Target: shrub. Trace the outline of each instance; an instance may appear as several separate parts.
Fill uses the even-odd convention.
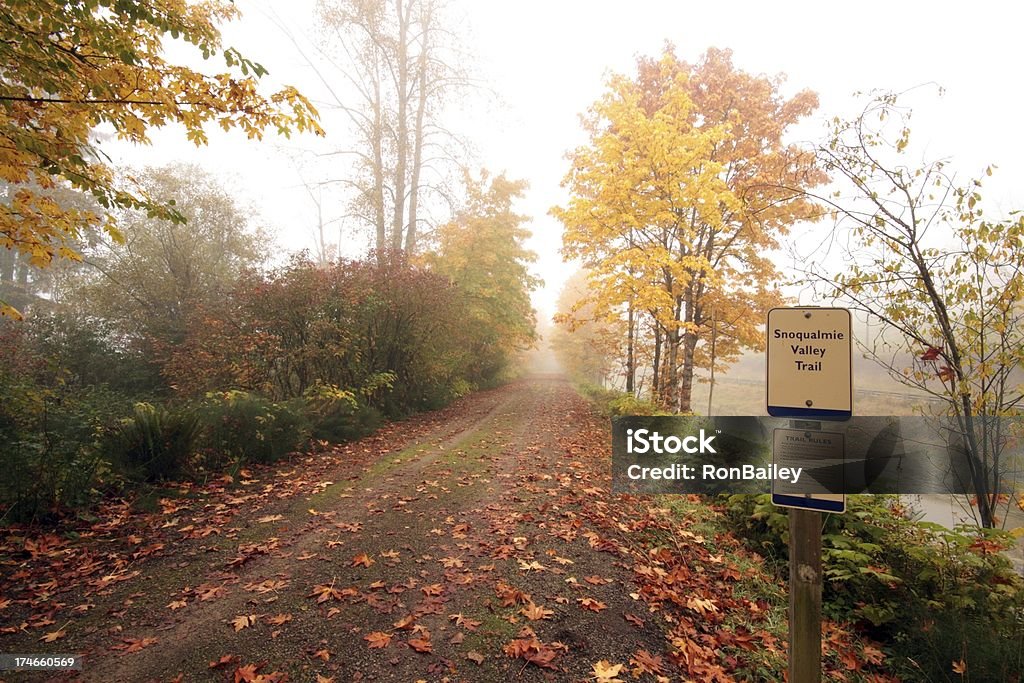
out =
[[[848,497],[846,514],[826,516],[822,537],[825,608],[839,618],[858,618],[875,638],[892,643],[896,654],[904,656],[907,675],[927,680],[951,680],[950,661],[965,659],[973,680],[1010,680],[1024,668],[1024,579],[1015,573],[1009,560],[1001,552],[1014,543],[1008,533],[968,526],[949,529],[940,525],[909,519],[896,497],[854,496]],[[730,496],[727,508],[739,527],[773,556],[784,557],[789,518],[782,509],[772,506],[769,496]]]
[[[240,391],[210,392],[198,409],[202,427],[202,442],[205,454],[205,465],[211,469],[220,469],[228,462],[270,463],[302,447],[309,435],[309,426],[301,400],[297,402],[275,403],[261,397]]]
[[[124,408],[119,396],[101,388],[71,391],[64,385],[46,391],[31,383],[0,377],[0,456],[4,470],[0,482],[0,522],[38,521],[60,515],[68,508],[84,507],[96,498],[104,475],[108,469],[100,444],[101,437],[107,427],[115,422],[118,411]]]
[[[181,475],[194,452],[199,434],[199,419],[195,412],[185,409],[173,411],[147,403],[137,403],[135,407],[133,416],[122,421],[121,425],[114,431],[110,440],[111,456],[115,467],[130,480],[148,482],[175,478]]]
[[[579,387],[579,391],[587,398],[594,403],[600,412],[611,416],[634,415],[662,415],[666,414],[653,403],[649,401],[637,398],[631,394],[590,384],[586,384]]]
[[[314,440],[335,443],[355,439],[374,431],[383,421],[383,416],[378,410],[366,405],[352,392],[318,382],[307,390],[304,395],[306,413],[310,421],[311,436]],[[394,376],[380,378],[360,391],[361,397],[371,396],[380,391],[388,389]]]

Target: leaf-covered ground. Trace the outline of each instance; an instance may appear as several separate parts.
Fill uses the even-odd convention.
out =
[[[700,499],[623,497],[610,494],[608,424],[560,378],[537,377],[466,398],[446,409],[389,426],[367,439],[207,484],[176,486],[135,504],[107,504],[97,517],[50,531],[8,529],[0,539],[0,652],[85,654],[81,674],[3,674],[0,680],[151,681],[446,681],[781,680],[785,661],[785,595],[756,557],[723,529],[717,514]],[[827,623],[824,648],[826,669],[835,680],[888,680],[883,652],[839,625]]]

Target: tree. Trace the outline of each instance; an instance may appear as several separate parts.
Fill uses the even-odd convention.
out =
[[[124,237],[118,241],[110,240],[95,249],[87,251],[87,262],[96,267],[87,283],[82,283],[81,296],[84,307],[98,317],[112,321],[127,339],[144,344],[161,357],[184,338],[191,310],[226,296],[243,270],[259,265],[265,257],[265,237],[258,228],[250,227],[251,219],[216,179],[195,166],[173,165],[148,169],[138,174],[139,185],[154,202],[166,202],[176,197],[176,209],[186,222],[172,222],[137,211],[124,211],[118,221]]]
[[[696,66],[680,61],[669,46],[659,60],[640,58],[635,79],[615,75],[608,80],[608,91],[591,109],[584,122],[591,141],[571,154],[572,168],[564,183],[573,194],[567,206],[552,211],[564,223],[563,254],[580,259],[591,272],[592,298],[600,314],[623,309],[639,311],[653,320],[653,389],[658,402],[667,409],[689,411],[699,343],[711,337],[713,317],[717,362],[726,363],[744,347],[757,348],[764,340],[757,327],[766,310],[781,301],[774,285],[779,276],[768,254],[791,223],[816,216],[817,208],[798,189],[812,187],[825,179],[814,166],[814,156],[782,142],[785,130],[816,108],[817,96],[805,90],[789,100],[779,93],[781,79],[752,76],[732,67],[730,51],[709,50]]]
[[[954,418],[962,435],[977,503],[977,518],[985,528],[998,525],[999,491],[1012,464],[1002,457],[1014,422],[1004,424],[999,418],[1022,415],[1024,395],[1021,373],[1024,358],[1024,216],[1014,211],[1009,218],[992,220],[983,216],[980,178],[959,183],[941,160],[916,164],[906,161],[910,148],[910,110],[901,105],[897,94],[886,92],[873,95],[861,113],[851,120],[835,119],[829,139],[818,151],[822,164],[844,184],[832,196],[815,198],[828,204],[837,220],[836,229],[849,231],[842,257],[850,267],[834,276],[813,264],[807,275],[827,293],[882,324],[889,333],[863,345],[867,355],[887,369],[894,379],[942,400],[945,414]]]
[[[357,217],[374,229],[378,256],[416,253],[424,222],[423,203],[428,193],[443,194],[439,184],[443,174],[437,165],[447,154],[440,140],[450,135],[440,124],[440,115],[446,97],[466,84],[467,79],[458,67],[451,33],[443,28],[443,4],[437,0],[322,0],[318,8],[329,36],[328,47],[341,52],[335,64],[354,91],[356,104],[348,103],[337,93],[344,85],[334,84],[321,75],[332,96],[351,122],[356,135],[356,146],[341,152],[356,158],[356,178],[343,181],[355,191],[354,210]]]
[[[449,278],[456,284],[464,297],[469,325],[463,332],[468,341],[465,348],[473,366],[470,375],[480,381],[493,381],[516,351],[524,350],[535,341],[535,317],[530,298],[530,292],[540,285],[540,280],[530,274],[528,266],[537,257],[523,245],[530,233],[522,224],[528,219],[513,212],[512,203],[525,190],[526,182],[509,180],[503,174],[492,178],[487,171],[482,171],[479,180],[466,174],[467,203],[452,221],[438,228],[436,236],[437,251],[427,259],[434,271]]]
[[[621,354],[622,322],[618,315],[609,319],[595,314],[595,306],[588,295],[589,278],[586,271],[580,270],[573,274],[564,284],[557,303],[557,312],[554,319],[557,326],[552,333],[550,344],[567,373],[574,379],[601,387],[612,373],[618,358]]]
[[[14,189],[0,208],[0,247],[26,254],[33,266],[46,267],[55,258],[78,259],[72,244],[87,229],[100,227],[115,240],[119,238],[113,214],[86,210],[61,202],[50,191],[68,186],[92,196],[106,210],[133,209],[171,220],[183,220],[171,203],[156,201],[130,182],[120,182],[106,163],[92,131],[103,123],[112,127],[120,140],[148,144],[148,130],[174,122],[184,127],[188,139],[199,145],[208,141],[204,126],[210,122],[226,130],[238,128],[252,138],[260,138],[267,127],[286,135],[292,130],[320,132],[316,110],[295,88],[287,87],[267,97],[257,93],[257,79],[267,71],[229,47],[222,52],[227,66],[239,68],[241,76],[228,73],[209,75],[165,60],[162,51],[167,37],[192,44],[207,59],[222,49],[217,24],[239,15],[232,3],[218,1],[190,4],[180,0],[154,0],[145,3],[101,1],[75,3],[28,0],[6,1],[0,23],[0,178]],[[14,309],[0,301],[0,314],[15,315]]]

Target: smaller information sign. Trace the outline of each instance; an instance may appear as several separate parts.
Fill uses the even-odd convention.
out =
[[[778,506],[837,513],[845,512],[845,495],[841,493],[844,489],[845,449],[843,433],[781,428],[773,430],[773,463],[775,467],[803,472],[798,480],[772,479],[772,503]]]

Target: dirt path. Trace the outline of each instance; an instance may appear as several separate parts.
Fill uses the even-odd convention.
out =
[[[78,597],[91,607],[62,629],[67,635],[45,649],[87,654],[81,681],[165,681],[273,680],[274,672],[286,672],[291,680],[489,680],[587,677],[594,660],[626,661],[639,645],[656,652],[665,642],[659,629],[626,621],[624,615],[645,611],[628,593],[636,593],[629,565],[589,545],[584,526],[570,504],[582,482],[567,460],[586,454],[566,452],[566,444],[576,444],[596,418],[563,380],[534,378],[463,401],[454,417],[426,426],[409,424],[413,436],[391,453],[371,453],[365,465],[339,465],[310,487],[316,493],[271,496],[252,510],[241,510],[222,531],[206,537],[227,543],[182,542],[179,549],[138,565],[139,575]],[[348,447],[350,454],[374,445],[373,439]],[[391,439],[402,442],[401,425]],[[11,640],[0,642],[10,652]]]
[[[362,441],[197,489],[184,487],[146,516],[111,510],[76,539],[8,537],[0,548],[0,564],[12,570],[0,587],[0,652],[80,652],[86,657],[82,674],[0,674],[0,681],[39,680],[140,683],[144,681],[399,681],[610,680],[638,675],[649,681],[682,674],[694,680],[723,681],[746,651],[773,658],[783,645],[763,625],[771,610],[762,597],[742,598],[734,588],[758,563],[730,539],[704,539],[690,513],[657,508],[651,500],[609,494],[608,424],[558,376],[536,376],[496,390],[475,394],[442,411],[393,425]]]

